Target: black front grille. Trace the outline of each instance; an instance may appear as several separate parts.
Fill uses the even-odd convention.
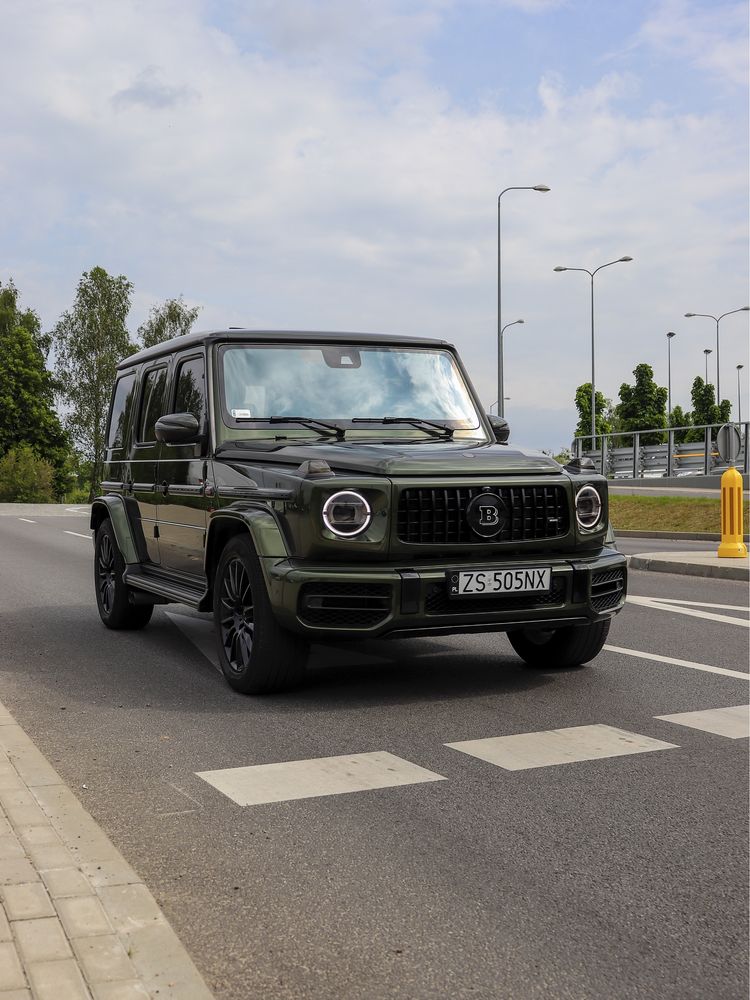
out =
[[[625,575],[622,567],[612,570],[596,572],[592,575],[591,586],[591,608],[598,612],[604,611],[617,606],[624,597],[625,583]]]
[[[565,579],[561,577],[553,578],[551,588],[549,592],[501,595],[496,597],[450,598],[445,583],[430,584],[426,594],[425,609],[426,615],[441,615],[477,613],[495,613],[504,611],[527,610],[563,604],[565,599]]]
[[[342,582],[311,582],[303,585],[300,590],[298,602],[298,617],[306,624],[320,627],[341,628],[372,628],[387,618],[391,608],[391,587],[387,584],[373,584]]]
[[[402,490],[399,499],[397,522],[397,535],[400,541],[413,544],[487,544],[493,542],[525,541],[558,537],[566,534],[569,527],[568,507],[565,489],[561,486],[538,485],[534,486],[491,486],[489,491],[502,497],[510,516],[499,534],[489,539],[478,536],[473,532],[466,519],[466,509],[471,500],[487,488],[478,486],[437,488],[415,487]]]

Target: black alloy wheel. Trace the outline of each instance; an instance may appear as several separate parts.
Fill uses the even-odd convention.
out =
[[[246,694],[262,694],[287,690],[297,685],[304,675],[309,644],[303,637],[292,633],[280,625],[271,606],[261,565],[249,535],[245,533],[230,538],[219,559],[213,585],[214,617],[217,635],[219,661],[226,680],[233,689]]]
[[[611,618],[583,625],[566,626],[555,629],[525,629],[508,632],[508,638],[513,648],[529,667],[537,669],[557,669],[584,665],[596,657],[605,644],[611,623]]]
[[[117,543],[111,521],[106,517],[98,527],[95,542],[94,577],[97,605],[101,619],[105,626],[111,629],[133,630],[143,628],[150,621],[153,611],[153,603],[135,604],[135,593],[124,582],[125,563]]]
[[[235,557],[229,560],[225,567],[221,582],[220,606],[221,610],[220,629],[221,641],[227,663],[233,672],[240,675],[246,671],[250,663],[255,629],[253,599],[248,571],[239,558]]]

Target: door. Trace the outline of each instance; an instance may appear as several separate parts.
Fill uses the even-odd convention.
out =
[[[132,492],[137,505],[149,560],[154,564],[160,564],[158,521],[158,507],[160,492],[157,482],[158,463],[161,446],[156,440],[155,423],[166,410],[166,394],[168,378],[168,365],[163,362],[145,369],[142,376],[138,415],[131,458]]]
[[[205,495],[207,444],[205,361],[202,351],[177,355],[174,361],[172,388],[170,392],[170,404],[165,413],[192,413],[198,421],[201,437],[199,443],[180,445],[163,443],[159,461],[158,482],[161,490],[158,518],[160,559],[162,568],[197,578],[203,574],[208,502]]]

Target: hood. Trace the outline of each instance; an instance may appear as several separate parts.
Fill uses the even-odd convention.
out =
[[[307,460],[325,460],[333,471],[345,471],[388,476],[449,476],[537,474],[552,474],[561,472],[561,466],[553,459],[539,452],[498,444],[479,444],[466,441],[441,441],[434,440],[416,443],[368,443],[363,441],[317,442],[301,445],[276,446],[272,448],[247,445],[221,449],[220,457],[234,460],[268,463],[272,461],[296,466]]]

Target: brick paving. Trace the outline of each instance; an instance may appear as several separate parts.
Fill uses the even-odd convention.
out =
[[[212,1000],[212,995],[146,886],[0,702],[0,1000]]]

